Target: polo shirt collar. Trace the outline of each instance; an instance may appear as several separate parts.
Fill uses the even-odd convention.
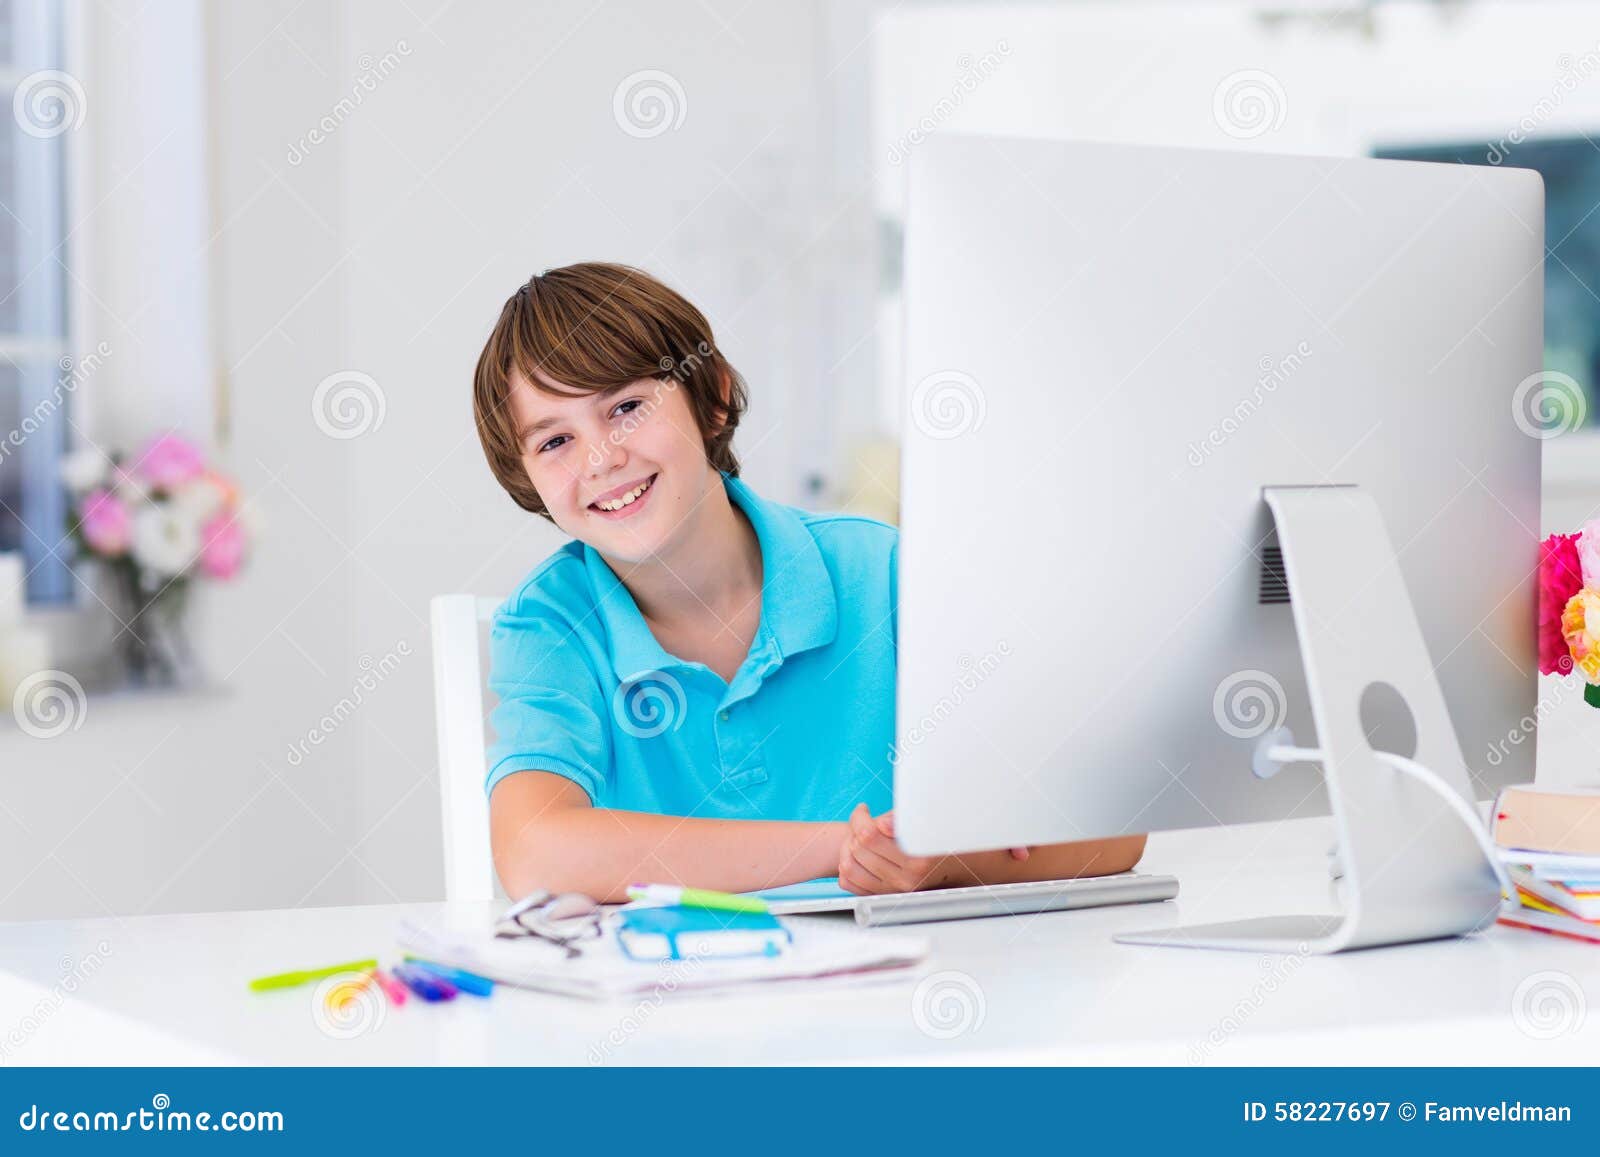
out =
[[[746,514],[756,533],[763,558],[763,593],[760,625],[749,656],[734,680],[739,683],[746,667],[758,662],[763,675],[788,657],[831,642],[837,634],[838,612],[832,578],[814,538],[794,509],[762,499],[737,477],[721,473],[728,498]],[[596,550],[584,543],[582,551],[596,598],[597,613],[607,630],[615,674],[623,682],[642,673],[692,665],[666,652],[651,633],[629,591]]]

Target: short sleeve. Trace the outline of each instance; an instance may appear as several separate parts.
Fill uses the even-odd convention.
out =
[[[889,557],[889,586],[891,633],[891,638],[898,654],[898,547],[899,537],[897,533],[891,545]]]
[[[585,790],[592,804],[600,801],[611,759],[608,708],[596,673],[580,640],[560,617],[545,612],[500,609],[492,620],[489,643],[490,664],[489,689],[499,698],[489,717],[493,738],[487,757],[486,795],[507,775],[529,769],[563,775]]]

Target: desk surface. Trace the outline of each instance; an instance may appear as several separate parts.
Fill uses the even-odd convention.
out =
[[[1182,890],[1177,902],[920,926],[934,946],[921,989],[918,978],[718,996],[669,995],[664,1000],[600,1005],[500,986],[491,999],[390,1009],[376,1029],[347,1040],[330,1036],[316,1023],[311,987],[251,995],[245,979],[265,972],[393,952],[393,930],[402,915],[439,915],[445,905],[399,905],[0,924],[0,1063],[598,1064],[887,1062],[906,1063],[1372,1064],[1591,1063],[1600,1052],[1600,946],[1503,927],[1469,938],[1321,958],[1118,945],[1110,939],[1116,931],[1280,912],[1334,909],[1325,860],[1332,827],[1323,819],[1154,835],[1141,869],[1178,875]]]

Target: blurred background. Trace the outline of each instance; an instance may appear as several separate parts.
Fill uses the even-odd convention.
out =
[[[1590,3],[1031,4],[716,0],[264,0],[254,3],[0,0],[0,74],[13,97],[0,139],[0,681],[9,710],[0,714],[0,919],[420,900],[443,895],[427,601],[437,593],[504,594],[563,539],[514,505],[489,476],[472,424],[469,375],[501,303],[532,273],[578,260],[621,260],[658,274],[702,307],[753,392],[739,444],[752,484],[780,501],[894,517],[901,328],[898,260],[907,158],[931,132],[964,131],[1536,167],[1547,177],[1547,364],[1584,390],[1577,429],[1545,442],[1547,529],[1575,528],[1600,505],[1600,451],[1589,398],[1600,355],[1600,10]],[[1577,692],[1557,691],[1541,741],[1600,766]]]

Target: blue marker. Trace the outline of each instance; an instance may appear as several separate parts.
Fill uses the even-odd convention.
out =
[[[481,997],[490,996],[495,982],[486,978],[464,971],[407,955],[406,960],[418,968],[446,981],[459,990]]]
[[[436,1002],[454,999],[458,990],[448,981],[425,970],[416,964],[399,964],[391,970],[392,974],[425,1001]]]

